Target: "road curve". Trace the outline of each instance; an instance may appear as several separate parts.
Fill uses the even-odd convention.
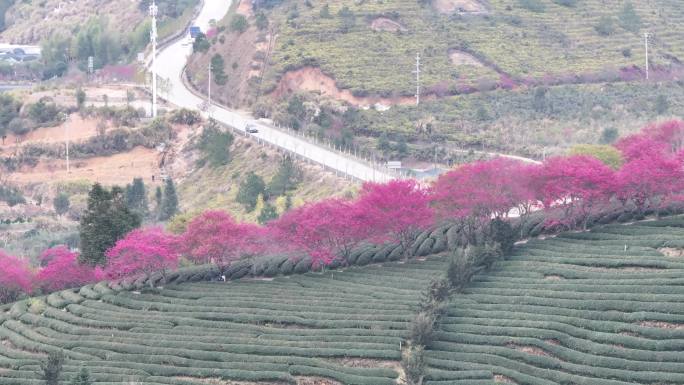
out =
[[[350,155],[343,154],[280,130],[254,119],[246,113],[229,109],[215,104],[210,107],[211,117],[244,133],[247,124],[256,126],[259,132],[250,135],[262,141],[278,146],[298,155],[359,180],[382,182],[392,179],[390,175],[386,173],[384,168],[373,168],[368,164]],[[195,110],[199,109],[204,100],[196,95],[188,89],[182,79],[185,66],[192,51],[192,46],[184,44],[185,38],[171,44],[160,51],[157,56],[157,68],[158,76],[169,80],[168,92],[160,93],[160,97],[177,106]],[[208,30],[210,19],[220,20],[225,16],[231,5],[231,0],[204,0],[202,8],[194,24],[199,26],[204,31]]]

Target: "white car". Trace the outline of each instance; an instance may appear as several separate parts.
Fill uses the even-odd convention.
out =
[[[259,132],[257,127],[255,125],[251,124],[247,124],[245,130],[247,133],[254,134]]]

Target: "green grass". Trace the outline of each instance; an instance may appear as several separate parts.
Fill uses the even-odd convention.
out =
[[[498,262],[491,271],[477,277],[463,295],[453,297],[428,353],[428,385],[471,383],[493,384],[494,375],[505,376],[520,384],[625,384],[682,383],[684,379],[684,353],[681,346],[684,333],[681,329],[655,327],[651,322],[661,322],[672,327],[684,324],[684,308],[681,303],[684,277],[684,259],[664,256],[656,250],[661,247],[683,247],[684,225],[681,216],[660,222],[643,222],[636,225],[610,225],[585,233],[569,233],[547,240],[532,240],[518,248],[507,261]]]

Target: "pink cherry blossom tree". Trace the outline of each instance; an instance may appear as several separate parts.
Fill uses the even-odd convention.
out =
[[[623,165],[616,175],[616,187],[617,197],[624,205],[628,202],[633,203],[638,213],[642,214],[649,209],[658,209],[664,204],[669,202],[673,197],[683,189],[684,172],[681,161],[675,157],[656,152],[650,155],[645,155],[631,160]]]
[[[175,236],[164,232],[159,226],[150,228],[138,229],[131,232],[124,238],[118,241],[112,248],[107,251],[108,264],[105,270],[108,277],[114,279],[143,274],[149,274],[160,271],[164,276],[167,270],[178,267],[179,254],[177,250],[177,242]]]
[[[356,202],[357,208],[361,214],[361,226],[367,230],[369,239],[378,242],[383,242],[387,240],[391,240],[398,243],[404,251],[404,258],[408,257],[410,246],[420,232],[434,223],[434,214],[430,206],[431,190],[419,184],[414,180],[408,179],[406,180],[394,180],[384,184],[372,183],[367,183],[363,185],[360,195]]]
[[[93,268],[92,266],[79,264],[78,259],[78,254],[70,251],[66,246],[59,246],[45,250],[39,258],[44,266],[39,272],[36,278],[36,285],[46,292],[56,291],[68,288],[77,287],[104,279],[104,273],[100,267]]]
[[[564,215],[561,222],[570,227],[574,227],[580,224],[586,229],[588,218],[612,197],[614,189],[614,174],[612,170],[598,159],[583,155],[566,157],[555,157],[547,160],[536,177],[535,185],[538,198],[547,208],[554,207],[562,207]]]
[[[301,250],[311,255],[314,263],[321,265],[327,265],[340,256],[347,262],[350,253],[362,241],[368,237],[368,229],[364,227],[358,206],[348,200],[333,198],[310,204],[289,211],[278,220],[271,223],[274,232],[284,245],[289,243],[297,249]]]
[[[221,266],[226,266],[234,261],[246,256],[253,256],[264,252],[274,245],[268,243],[267,233],[264,228],[253,224],[237,223],[228,213],[221,211],[207,211],[195,218],[188,224],[187,229],[180,237],[179,242],[181,252],[189,259],[196,263],[215,263]]]
[[[33,273],[30,268],[28,263],[24,260],[14,256],[9,255],[0,250],[0,303],[6,303],[16,301],[21,294],[30,294],[32,290],[32,281]]]

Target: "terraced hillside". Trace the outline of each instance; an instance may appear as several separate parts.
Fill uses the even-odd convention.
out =
[[[342,88],[349,88],[356,93],[413,95],[415,60],[416,51],[422,55],[424,85],[429,86],[453,80],[498,79],[500,72],[517,78],[598,72],[604,69],[635,65],[644,66],[643,37],[640,32],[649,31],[652,35],[651,57],[653,64],[666,65],[678,63],[684,53],[682,21],[684,14],[677,0],[646,1],[642,0],[453,0],[361,2],[349,0],[330,2],[327,14],[323,9],[326,2],[308,5],[306,1],[289,0],[272,16],[283,20],[278,26],[279,34],[273,54],[274,70],[279,73],[306,65],[316,65],[335,78]],[[479,10],[469,9],[466,5],[478,6]]]
[[[159,290],[138,292],[123,290],[120,285],[97,285],[51,295],[45,300],[19,303],[0,315],[0,384],[23,385],[42,384],[35,373],[46,352],[64,348],[67,359],[65,376],[71,376],[82,365],[88,367],[99,385],[136,381],[145,384],[207,384],[198,378],[292,382],[312,377],[332,378],[344,384],[391,385],[399,375],[400,347],[426,282],[443,270],[443,259],[432,258],[424,262],[396,263],[363,268],[351,268],[344,272],[330,271],[323,274],[310,274],[265,280],[245,280],[226,283],[176,283]],[[177,282],[192,278],[192,274],[172,277]]]
[[[519,247],[509,260],[497,263],[493,270],[477,277],[464,295],[452,297],[447,316],[443,318],[428,355],[428,385],[516,383],[536,385],[567,384],[615,385],[620,384],[684,384],[684,307],[682,301],[684,293],[684,258],[674,250],[684,246],[684,221],[680,218],[629,226],[611,225],[586,233],[570,233],[546,240],[533,240]],[[661,250],[672,256],[665,256],[656,249]]]

